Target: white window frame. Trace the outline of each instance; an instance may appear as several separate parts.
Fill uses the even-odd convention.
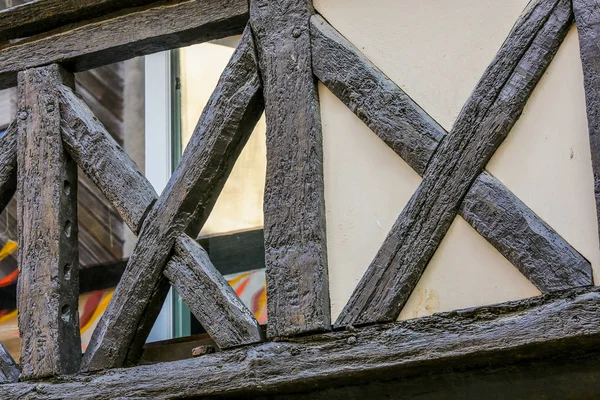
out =
[[[167,51],[145,56],[145,161],[146,177],[154,187],[157,193],[161,193],[167,184],[172,172],[172,119],[171,106],[172,102],[171,95],[171,51]],[[174,334],[173,295],[172,288],[148,337],[147,342],[172,339]]]

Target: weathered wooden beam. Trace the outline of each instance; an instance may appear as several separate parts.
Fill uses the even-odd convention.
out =
[[[173,174],[167,186],[144,221],[139,238],[122,279],[118,286],[111,302],[95,330],[83,360],[83,370],[96,370],[120,366],[125,360],[137,357],[144,341],[135,338],[136,331],[147,332],[144,328],[153,324],[156,315],[147,308],[158,296],[153,296],[159,282],[176,240],[184,232],[193,237],[197,235],[208,216],[238,156],[250,135],[264,108],[261,82],[257,67],[251,32],[247,29],[201,116],[191,140],[184,153],[180,164]]]
[[[374,65],[353,45],[348,41],[319,15],[313,15],[310,21],[313,71],[319,80],[333,93],[392,149],[418,173],[423,174],[439,143],[446,134],[445,130],[388,77]]]
[[[460,207],[461,216],[497,249],[535,285],[543,293],[584,286],[589,286],[593,284],[592,270],[589,262],[511,192],[505,190],[501,182],[484,171],[475,181],[469,190]]]
[[[14,360],[4,346],[0,342],[0,384],[3,384],[11,382],[17,382],[19,378],[19,370]]]
[[[553,355],[562,349],[566,351],[596,346],[600,341],[600,294],[597,287],[584,290],[575,290],[497,305],[438,314],[418,319],[298,338],[283,342],[271,342],[205,355],[199,358],[109,371],[91,375],[73,376],[57,382],[19,383],[0,386],[0,397],[38,399],[60,398],[97,399],[128,398],[187,398],[207,396],[227,396],[244,398],[319,390],[413,375],[425,376],[434,368],[445,368],[449,365],[485,366],[510,359],[528,359]]]
[[[221,349],[262,342],[263,338],[262,329],[252,314],[239,298],[223,276],[212,264],[205,250],[193,239],[186,235],[182,235],[177,240],[175,246],[175,253],[165,268],[164,274],[171,281],[190,310]]]
[[[326,245],[325,212],[323,173],[323,151],[320,112],[316,82],[312,72],[309,19],[313,11],[311,0],[269,2],[252,0],[250,4],[250,23],[256,39],[257,52],[263,80],[267,129],[267,168],[264,199],[264,232],[268,314],[269,320],[267,333],[270,337],[287,336],[327,330],[331,327]]]
[[[145,216],[157,198],[157,194],[152,186],[140,171],[135,163],[115,141],[81,98],[80,98],[68,87],[60,85],[59,92],[62,137],[66,149],[82,170],[95,184],[115,208],[126,223],[136,235],[139,231]]]
[[[10,124],[5,133],[0,140],[0,212],[2,212],[12,198],[16,190],[17,184],[17,121],[15,120]]]
[[[580,52],[583,69],[586,100],[586,106],[592,164],[594,179],[594,191],[600,232],[600,50],[598,46],[600,39],[600,5],[597,1],[589,0],[572,0],[579,40]]]
[[[311,30],[313,57],[313,69],[316,76],[391,148],[418,172],[422,172],[446,132],[401,90],[350,43],[320,16],[312,16],[311,21]],[[484,171],[477,179],[465,197],[459,212],[472,226],[544,293],[551,291],[592,284],[591,264],[547,224],[513,194],[499,181]]]
[[[0,14],[0,40],[5,40],[25,37],[35,34],[46,32],[64,25],[92,18],[122,9],[152,3],[158,0],[36,0],[21,5],[2,10]]]
[[[73,83],[72,76],[54,64],[49,66],[24,71],[19,74],[18,173],[19,276],[17,287],[18,321],[21,342],[21,378],[28,379],[77,372],[81,359],[81,344],[79,332],[78,298],[79,288],[77,200],[77,166],[64,150],[61,139],[59,102],[57,87],[63,81]]]
[[[356,325],[395,320],[408,299],[427,265],[456,216],[463,199],[497,148],[502,142],[520,115],[532,91],[561,44],[572,21],[571,5],[569,0],[534,0],[525,10],[463,108],[451,132],[440,145],[430,161],[421,184],[398,218],[380,249],[336,322],[336,326]]]
[[[55,62],[59,62],[73,71],[82,71],[140,56],[241,33],[248,18],[248,5],[246,0],[232,0],[224,2],[220,0],[166,0],[159,3],[134,9],[126,13],[104,17],[43,35],[37,36],[12,44],[5,45],[0,51],[0,89],[15,85],[18,71]]]

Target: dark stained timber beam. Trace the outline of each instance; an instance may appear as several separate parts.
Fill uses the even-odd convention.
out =
[[[17,382],[19,378],[19,370],[14,360],[1,342],[0,345],[0,384],[8,383],[13,382]]]
[[[46,34],[37,36],[12,44],[6,44],[0,51],[0,89],[15,86],[18,71],[55,62],[59,62],[73,71],[82,71],[140,56],[229,36],[241,33],[248,19],[248,5],[246,0],[190,0],[166,1],[128,10],[129,12],[96,19],[74,27],[69,27]]]
[[[218,346],[223,349],[261,342],[263,338],[262,329],[252,314],[239,298],[232,288],[211,262],[205,250],[193,239],[186,235],[181,235],[176,242],[174,255],[166,266],[164,274],[173,284],[188,307]]]
[[[428,375],[433,368],[449,369],[449,365],[479,367],[512,360],[552,356],[558,352],[597,346],[600,341],[600,295],[598,287],[584,290],[579,289],[491,306],[450,312],[412,320],[297,338],[284,342],[271,342],[205,355],[198,358],[124,369],[117,369],[96,374],[69,377],[57,382],[21,383],[0,385],[0,398],[27,398],[32,400],[56,398],[97,399],[130,398],[150,398],[154,399],[207,397],[216,396],[246,398],[327,389],[332,391],[345,385],[355,385],[397,378],[417,379]]]
[[[81,98],[76,95],[69,87],[63,85],[59,87],[62,138],[66,149],[85,174],[89,176],[99,189],[115,208],[123,219],[134,233],[138,234],[145,216],[156,199],[157,195],[153,187],[140,171],[135,163],[115,141]]]
[[[203,112],[179,165],[173,174],[167,186],[145,219],[135,248],[109,306],[97,325],[83,359],[82,369],[89,371],[121,366],[127,360],[137,359],[146,335],[154,322],[166,293],[159,288],[163,272],[172,252],[176,240],[183,232],[195,238],[205,222],[236,160],[264,109],[261,84],[251,32],[247,29]]]
[[[12,198],[16,190],[17,184],[17,121],[15,120],[10,124],[5,133],[0,140],[0,212],[2,212]]]
[[[264,231],[269,337],[288,336],[328,330],[331,326],[326,244],[322,132],[317,87],[312,71],[309,19],[313,12],[311,0],[290,0],[274,1],[252,0],[250,4],[250,23],[256,39],[257,52],[264,86],[267,147],[267,168],[264,199]]]
[[[462,217],[497,249],[535,285],[541,292],[545,293],[577,287],[593,285],[592,269],[589,262],[521,201],[503,186],[501,182],[486,172],[482,172],[474,182],[464,199],[459,210]]]
[[[600,39],[600,4],[594,0],[573,0],[573,7],[579,39],[580,52],[583,69],[585,93],[591,155],[594,180],[594,189],[598,220],[600,230],[600,50],[598,46]]]
[[[73,85],[73,76],[54,64],[49,66],[24,71],[19,74],[18,205],[19,255],[19,277],[17,285],[18,323],[21,340],[21,379],[30,379],[77,372],[81,361],[81,345],[79,327],[78,298],[79,288],[77,198],[77,166],[63,148],[60,129],[60,114],[57,87],[64,80]]]
[[[424,173],[428,163],[446,133],[444,129],[390,79],[374,65],[353,45],[331,26],[319,15],[314,15],[310,19],[313,72],[322,83],[333,93],[392,149],[420,175]]]
[[[519,117],[530,95],[561,44],[572,21],[571,5],[569,0],[535,0],[528,5],[462,110],[451,132],[442,142],[429,163],[420,186],[398,218],[380,249],[336,322],[336,326],[357,325],[391,321],[396,319],[457,214],[463,199],[487,163]]]
[[[35,0],[28,3],[6,9],[0,11],[0,40],[20,38],[52,30],[63,25],[80,21],[122,9],[152,3],[158,0]]]
[[[321,17],[317,15],[311,17],[311,28],[314,74],[391,148],[421,175],[424,169],[446,132],[397,86]],[[472,226],[544,293],[592,284],[591,264],[547,224],[488,172],[482,172],[465,197],[459,212]]]

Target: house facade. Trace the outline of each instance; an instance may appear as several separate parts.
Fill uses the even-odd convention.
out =
[[[6,132],[0,139],[0,203],[4,210],[3,240],[17,242],[19,250],[6,257],[5,275],[18,268],[0,299],[15,297],[0,320],[0,398],[323,398],[594,398],[600,391],[597,378],[600,298],[596,284],[600,272],[598,130],[600,6],[592,0],[428,1],[288,0],[67,1],[39,0],[20,5],[9,4],[0,14],[0,84],[6,105]],[[9,314],[11,336],[1,336]]]

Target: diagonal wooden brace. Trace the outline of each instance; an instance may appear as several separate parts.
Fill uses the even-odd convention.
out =
[[[504,139],[520,115],[532,91],[561,44],[572,21],[571,3],[567,0],[536,0],[527,7],[482,78],[464,107],[452,131],[442,142],[429,162],[422,183],[403,211],[336,322],[336,326],[366,324],[394,320],[400,312],[458,212],[463,199],[484,169],[487,162]],[[589,284],[593,283],[589,273]]]
[[[311,27],[314,74],[393,150],[421,175],[435,151],[447,133],[415,102],[320,16],[312,16]],[[464,198],[459,211],[460,215],[517,268],[543,293],[591,284],[591,267],[589,262],[555,231],[495,178],[484,170],[479,176]]]
[[[171,256],[173,247],[178,237],[184,233],[194,237],[200,230],[207,218],[237,158],[264,109],[261,83],[257,67],[251,33],[247,28],[239,45],[223,74],[199,121],[193,136],[185,151],[180,164],[172,176],[166,188],[143,222],[138,241],[110,304],[95,330],[83,360],[82,370],[96,370],[120,366],[128,359],[135,359],[144,341],[139,339],[148,333],[158,311],[151,305],[161,303],[160,296],[164,294],[159,288],[164,269]]]
[[[1,342],[0,344],[0,384],[6,383],[17,382],[19,378],[19,370],[14,360]]]

